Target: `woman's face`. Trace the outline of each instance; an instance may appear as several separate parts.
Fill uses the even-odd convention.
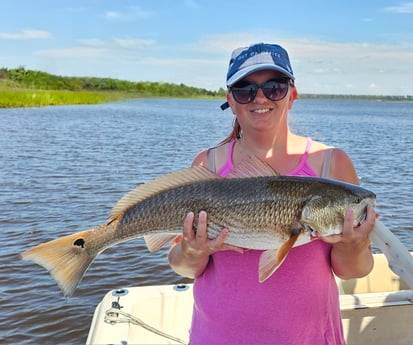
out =
[[[285,97],[278,101],[273,101],[266,97],[261,89],[257,89],[256,97],[249,103],[245,104],[241,104],[236,101],[231,91],[227,92],[227,99],[235,116],[237,117],[243,132],[244,132],[250,129],[258,131],[275,130],[273,129],[279,128],[282,123],[288,124],[287,123],[288,110],[291,108],[296,96],[295,86],[289,85],[287,93]],[[282,73],[271,70],[264,70],[252,73],[242,80],[242,82],[250,82],[260,85],[272,79],[286,77]]]

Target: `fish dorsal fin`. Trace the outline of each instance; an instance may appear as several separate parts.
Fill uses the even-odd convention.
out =
[[[230,178],[242,178],[262,176],[279,176],[280,174],[276,171],[267,163],[263,161],[254,155],[249,155],[239,163],[227,177]]]
[[[203,181],[217,179],[222,179],[219,175],[202,166],[196,166],[179,170],[143,184],[139,186],[122,197],[113,208],[110,214],[108,222],[110,222],[122,216],[125,211],[135,204],[160,192],[166,190],[193,182],[198,181]]]

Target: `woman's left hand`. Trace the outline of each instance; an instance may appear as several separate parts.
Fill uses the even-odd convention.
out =
[[[377,215],[373,207],[368,206],[366,219],[360,225],[354,226],[354,216],[351,210],[347,210],[344,220],[343,230],[342,234],[332,235],[322,238],[323,241],[332,244],[331,257],[331,263],[334,273],[342,279],[350,279],[362,277],[366,275],[372,270],[374,263],[369,236],[369,232],[373,231]]]
[[[343,227],[343,232],[339,234],[330,235],[325,237],[321,237],[322,240],[328,243],[334,244],[338,244],[346,246],[350,246],[354,249],[361,247],[363,248],[368,246],[370,242],[368,235],[373,230],[377,216],[376,212],[372,206],[368,205],[366,219],[360,224],[354,227],[354,216],[352,210],[348,209],[345,215]]]

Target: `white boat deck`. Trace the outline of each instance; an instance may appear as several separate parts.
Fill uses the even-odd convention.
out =
[[[192,312],[192,284],[178,286],[171,285],[159,286],[131,287],[108,292],[96,309],[87,341],[87,345],[108,344],[178,344],[187,342]],[[387,267],[387,261],[382,254],[375,254],[375,267],[372,273],[365,278],[346,281],[338,280],[341,293],[340,300],[345,337],[348,345],[412,344],[413,338],[413,291],[408,288],[404,282]],[[168,339],[143,327],[142,324],[175,337],[175,339]]]

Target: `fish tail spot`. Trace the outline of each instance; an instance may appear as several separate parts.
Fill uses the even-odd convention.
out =
[[[73,242],[74,247],[75,246],[79,246],[77,247],[85,248],[85,240],[83,238],[79,238],[77,239]]]
[[[47,269],[62,290],[64,296],[68,297],[72,296],[75,290],[89,266],[95,258],[96,254],[95,252],[88,253],[85,247],[89,240],[93,229],[62,237],[39,245],[25,251],[21,256],[23,260],[31,260]]]

